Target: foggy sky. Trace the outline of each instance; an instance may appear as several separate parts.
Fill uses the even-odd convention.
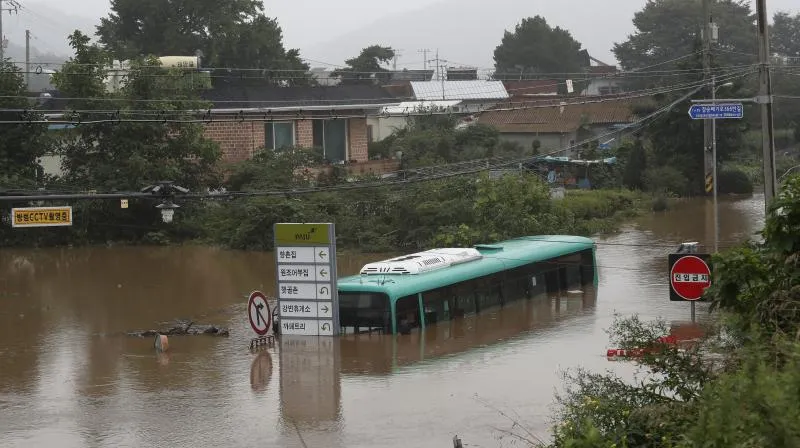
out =
[[[277,18],[283,30],[286,48],[298,48],[311,65],[342,64],[344,59],[356,55],[361,47],[373,44],[387,45],[403,50],[397,67],[421,68],[423,56],[417,51],[422,48],[439,49],[441,58],[483,68],[492,67],[492,50],[499,43],[505,29],[512,29],[521,18],[541,14],[554,26],[566,27],[596,58],[612,63],[616,62],[610,50],[614,42],[622,41],[634,30],[631,21],[634,13],[643,7],[647,0],[479,0],[404,0],[400,2],[376,2],[372,0],[266,0],[267,15]],[[24,29],[30,29],[34,38],[32,45],[41,51],[70,55],[65,36],[76,28],[93,34],[93,27],[109,10],[109,0],[20,0],[24,8],[17,16],[4,15],[4,35],[14,43],[24,45]],[[768,0],[770,15],[777,9],[800,13],[800,3],[796,0]],[[446,31],[436,32],[438,27]]]

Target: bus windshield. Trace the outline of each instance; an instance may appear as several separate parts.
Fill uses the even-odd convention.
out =
[[[343,292],[339,291],[339,311],[340,325],[345,333],[352,332],[356,333],[377,331],[391,334],[391,321],[389,299],[387,295],[382,293],[362,292]]]

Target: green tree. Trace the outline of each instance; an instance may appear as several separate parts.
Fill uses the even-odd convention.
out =
[[[219,184],[220,178],[215,168],[220,156],[218,145],[204,138],[202,124],[186,122],[194,118],[188,111],[208,107],[197,100],[180,72],[162,69],[155,58],[135,60],[125,79],[124,85],[119,91],[107,92],[104,83],[105,72],[102,68],[109,57],[104,50],[89,43],[89,37],[77,31],[69,38],[75,54],[54,77],[54,84],[68,97],[67,110],[79,113],[71,118],[78,124],[75,132],[64,135],[59,142],[64,157],[65,181],[70,185],[102,191],[135,191],[162,180],[171,180],[196,192]],[[141,237],[141,231],[119,229],[114,223],[125,222],[143,229],[157,228],[160,216],[149,201],[132,202],[130,210],[122,210],[108,203],[80,202],[75,213],[84,217],[75,226],[75,231],[87,239],[96,240],[135,239]],[[102,111],[118,110],[116,117]],[[188,216],[192,206],[188,206],[181,212]],[[169,229],[176,232],[182,231],[179,225]]]
[[[659,117],[641,131],[642,138],[647,140],[652,151],[653,159],[651,164],[654,168],[649,178],[659,180],[658,185],[661,189],[666,185],[683,186],[678,194],[702,194],[704,190],[703,125],[702,120],[690,120],[686,115],[691,103],[686,100],[661,113]],[[744,134],[751,128],[747,120],[717,120],[717,131],[718,162],[722,163],[737,151],[744,147]],[[656,95],[652,105],[637,106],[636,115],[644,116],[673,103],[688,92],[677,92],[672,94]],[[755,93],[750,90],[747,78],[730,78],[733,85],[725,88],[725,94],[734,97],[746,97]],[[701,57],[698,53],[694,58],[688,58],[676,64],[676,69],[694,73],[686,76],[687,80],[699,81],[702,75],[695,69],[701,66]],[[745,105],[745,117],[752,116],[753,107]],[[677,182],[663,183],[672,178]],[[680,174],[683,178],[679,180],[676,174]]]
[[[0,114],[0,187],[12,189],[29,189],[35,186],[42,180],[38,159],[47,151],[46,126],[42,124],[24,122],[43,120],[42,115],[34,110],[22,112],[31,109],[31,104],[27,98],[25,82],[21,72],[15,65],[6,61],[0,61],[0,109],[4,110]],[[24,123],[4,123],[8,121],[21,121]]]
[[[647,168],[647,158],[643,143],[640,139],[636,139],[627,154],[623,174],[623,183],[627,188],[641,190],[645,189],[644,180],[644,175]]]
[[[308,66],[300,59],[298,50],[285,50],[282,40],[282,32],[276,20],[264,16],[262,0],[227,0],[223,1],[205,0],[112,0],[110,16],[102,19],[97,31],[100,42],[114,58],[128,60],[150,55],[162,56],[167,55],[190,56],[202,52],[204,66],[214,67],[248,69],[257,68],[265,72],[244,72],[232,78],[257,78],[259,82],[270,81],[297,84],[309,82],[306,73]]]
[[[698,52],[701,48],[701,32],[703,28],[702,2],[694,0],[655,0],[647,2],[643,9],[636,13],[633,20],[635,31],[626,41],[615,44],[613,51],[624,70],[633,70],[658,65],[660,70],[671,69],[667,62]],[[712,3],[712,17],[719,27],[719,40],[713,53],[714,63],[720,66],[750,64],[755,61],[756,45],[754,16],[748,2],[740,0],[719,0]],[[666,82],[673,84],[677,81],[673,75],[666,81],[659,77],[646,78],[646,85],[662,85]]]
[[[582,49],[582,44],[573,38],[570,32],[559,27],[552,28],[543,17],[537,15],[532,18],[525,18],[516,27],[514,32],[506,31],[500,45],[495,48],[494,55],[496,77],[534,75],[538,73],[571,73],[582,72],[590,63],[587,50]]]
[[[395,56],[395,51],[391,48],[378,45],[373,45],[362,49],[360,56],[346,60],[347,67],[333,72],[332,76],[339,77],[342,83],[348,85],[354,85],[358,84],[365,85],[379,84],[389,80],[388,70],[382,66],[392,60]]]
[[[773,24],[770,31],[770,39],[771,49],[780,56],[791,57],[800,57],[800,13],[793,16],[786,12],[777,12],[773,18]]]

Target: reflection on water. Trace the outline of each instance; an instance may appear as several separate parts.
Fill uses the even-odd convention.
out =
[[[472,446],[499,446],[492,427],[509,427],[503,416],[479,403],[483,400],[514,414],[535,434],[546,437],[554,387],[560,385],[560,369],[579,366],[629,373],[633,368],[625,363],[609,363],[605,356],[608,338],[605,333],[615,313],[667,318],[670,322],[688,320],[688,305],[668,301],[666,255],[681,241],[713,242],[713,223],[709,225],[710,200],[687,201],[668,213],[647,215],[618,234],[598,241],[599,287],[578,295],[524,300],[493,311],[438,324],[421,333],[406,335],[349,335],[338,339],[284,338],[275,347],[254,355],[247,348],[252,335],[246,320],[245,295],[257,288],[271,294],[274,288],[274,257],[268,253],[247,253],[195,247],[167,248],[107,248],[60,250],[0,250],[0,446],[116,447],[121,446],[271,446],[304,447],[449,446],[454,433]],[[231,327],[231,337],[171,337],[169,353],[156,354],[152,340],[119,336],[120,331],[153,328],[178,317]],[[725,246],[754,234],[762,226],[763,198],[721,202],[721,239]],[[338,257],[341,275],[356,273],[363,264],[385,255]]]

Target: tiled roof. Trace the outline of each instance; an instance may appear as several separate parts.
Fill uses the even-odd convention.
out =
[[[412,89],[417,100],[503,100],[509,97],[502,81],[480,81],[470,80],[468,81],[447,81],[411,82]]]
[[[584,104],[575,104],[579,99],[573,98],[565,101],[566,105],[562,106],[556,104],[544,106],[540,103],[530,104],[527,108],[524,104],[505,103],[482,113],[479,118],[480,123],[494,126],[502,132],[511,133],[566,133],[575,131],[584,123],[590,125],[623,124],[635,121],[634,106],[634,101],[629,99],[608,100]]]
[[[359,109],[368,106],[380,107],[390,104],[396,104],[405,100],[397,95],[380,87],[363,85],[306,87],[238,86],[231,85],[217,87],[201,92],[201,98],[212,103],[214,109],[295,108],[299,109],[311,107],[322,108],[329,106],[336,106],[339,110],[345,106],[352,105]],[[47,97],[41,96],[37,98],[38,108],[47,111],[62,111],[68,108],[68,101],[64,100],[58,91],[49,91]]]
[[[517,96],[538,95],[554,95],[558,93],[558,82],[551,80],[522,80],[518,81],[504,81],[505,88],[511,97]]]

